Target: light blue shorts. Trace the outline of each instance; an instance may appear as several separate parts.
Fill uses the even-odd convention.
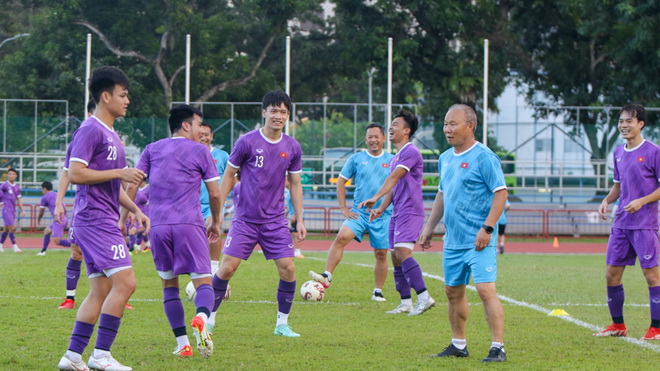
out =
[[[201,206],[201,211],[203,216],[203,220],[207,221],[206,220],[207,218],[211,216],[211,211],[210,204],[206,204],[202,203]]]
[[[481,251],[477,251],[473,248],[468,249],[452,250],[445,249],[443,253],[443,269],[445,277],[445,285],[450,286],[469,285],[471,275],[474,279],[474,284],[479,283],[496,282],[497,276],[497,247],[493,245],[487,247]]]
[[[361,243],[365,233],[369,233],[371,247],[375,249],[389,249],[388,234],[388,229],[390,222],[390,213],[384,214],[381,217],[369,222],[369,215],[352,209],[351,211],[356,213],[359,215],[358,219],[346,219],[343,225],[351,229],[355,236],[355,240]]]

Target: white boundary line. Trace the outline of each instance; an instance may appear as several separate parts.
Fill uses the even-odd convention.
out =
[[[353,306],[357,306],[363,304],[356,302],[340,302],[325,300],[321,302],[301,301],[296,303],[296,305],[328,305]],[[5,299],[32,300],[61,300],[63,297],[49,297],[27,296],[22,296],[0,295],[0,298]],[[232,300],[230,299],[225,302],[231,303],[252,304],[279,304],[275,301],[261,300]],[[128,302],[153,302],[162,303],[162,299],[149,299],[131,298]],[[181,298],[182,302],[188,302],[187,298]]]
[[[521,301],[499,294],[498,295],[500,300],[514,305],[523,307],[537,311],[547,315],[551,310],[536,304]],[[602,330],[602,327],[591,324],[569,316],[556,316],[554,317],[574,324],[594,332]],[[649,349],[660,353],[660,345],[656,345],[639,339],[625,336],[627,337],[618,337],[620,339],[635,345]],[[440,281],[445,282],[444,277],[427,273],[423,273],[423,276]],[[373,268],[373,265],[358,263],[343,263],[356,266]],[[477,292],[476,287],[471,285],[466,285],[466,288],[472,291]],[[326,261],[323,259],[312,257],[307,257],[307,259]]]

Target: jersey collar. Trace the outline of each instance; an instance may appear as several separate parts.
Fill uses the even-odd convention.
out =
[[[636,150],[642,146],[646,141],[644,138],[641,143],[635,147],[630,149],[629,149],[625,146],[627,146],[625,143],[623,147],[624,151],[628,152],[632,152]]]
[[[463,155],[467,153],[477,146],[480,142],[476,141],[471,147],[464,151],[460,153],[456,153],[454,149],[452,152],[454,156],[459,156]]]

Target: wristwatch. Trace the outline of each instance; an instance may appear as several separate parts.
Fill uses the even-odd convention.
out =
[[[484,224],[480,227],[482,228],[487,232],[485,233],[492,234],[494,230],[495,229],[491,226],[489,226],[485,224]]]

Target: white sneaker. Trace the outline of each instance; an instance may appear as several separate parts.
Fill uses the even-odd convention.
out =
[[[384,312],[388,314],[393,314],[410,313],[412,310],[413,309],[411,305],[406,305],[408,304],[401,303],[399,306],[392,310]]]
[[[100,358],[94,358],[92,354],[87,364],[90,369],[98,370],[117,371],[130,371],[134,370],[131,367],[125,366],[120,363],[116,360],[110,354],[106,354]]]
[[[89,371],[89,367],[82,360],[76,363],[75,363],[68,358],[65,354],[61,359],[59,362],[58,367],[59,370],[78,371]]]
[[[42,251],[36,254],[38,256],[45,256],[46,254],[46,252],[44,251]]]
[[[309,271],[309,275],[313,280],[318,282],[322,284],[325,288],[329,288],[331,281],[326,277],[313,271]]]
[[[435,306],[436,302],[433,298],[429,297],[429,298],[426,302],[422,303],[418,301],[416,306],[415,306],[414,310],[409,313],[409,316],[420,315],[434,306]]]
[[[383,293],[373,293],[372,297],[371,298],[372,301],[383,302],[387,301],[382,294]]]
[[[18,247],[19,246],[15,244],[11,247],[13,247],[13,252],[17,253],[21,253],[23,251]]]

